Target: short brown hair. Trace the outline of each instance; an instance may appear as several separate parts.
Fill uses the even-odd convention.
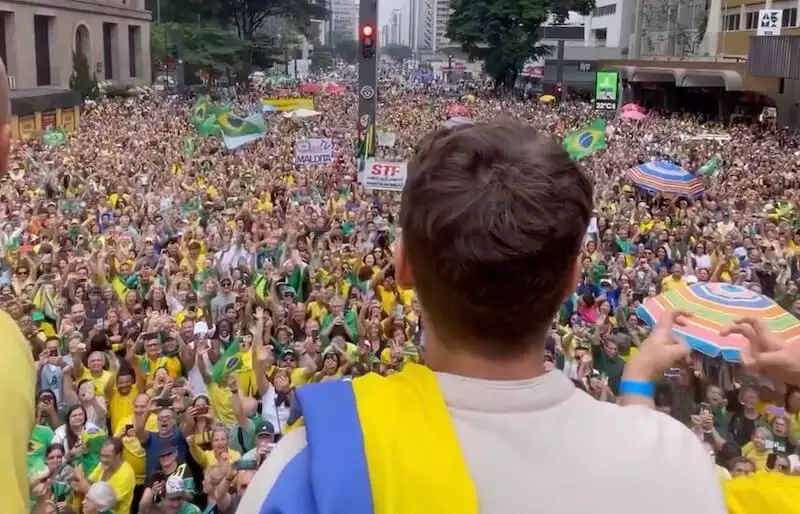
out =
[[[408,178],[402,196],[400,220],[404,245],[420,300],[428,317],[445,343],[462,340],[481,341],[478,353],[514,355],[526,350],[531,336],[549,326],[561,302],[577,258],[593,208],[592,185],[587,177],[556,142],[532,128],[515,122],[496,122],[482,125],[465,125],[438,131],[421,143],[408,167]]]

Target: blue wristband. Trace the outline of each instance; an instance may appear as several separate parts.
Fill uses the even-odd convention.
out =
[[[621,396],[627,394],[643,396],[650,398],[654,398],[655,388],[655,382],[647,380],[624,379],[620,381],[619,391]]]

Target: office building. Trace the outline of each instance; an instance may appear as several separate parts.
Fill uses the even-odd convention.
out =
[[[434,10],[434,52],[441,48],[451,45],[450,39],[446,37],[448,23],[451,11],[450,0],[434,0],[435,5]]]
[[[133,85],[151,84],[152,75],[150,57],[150,23],[152,19],[149,2],[145,6],[145,0],[51,0],[45,3],[32,0],[0,1],[0,56],[6,64],[12,87],[19,89],[29,89],[48,86],[67,87],[72,70],[72,51],[82,52],[87,58],[98,79]]]
[[[328,7],[330,14],[326,27],[328,34],[328,38],[333,45],[340,41],[356,39],[357,35],[358,13],[358,5],[351,0],[328,0]]]
[[[597,0],[595,7],[585,20],[584,31],[584,38],[588,46],[600,47],[619,48],[621,54],[627,55],[634,29],[634,16],[636,9],[636,0]]]
[[[379,35],[379,42],[381,47],[387,47],[390,43],[390,24],[384,24],[381,28]]]
[[[650,106],[675,110],[681,108],[713,115],[725,121],[740,116],[755,118],[767,107],[776,107],[778,125],[800,126],[800,30],[798,24],[798,10],[800,3],[796,0],[710,0],[702,2],[669,0],[649,4],[649,0],[639,0],[644,6],[634,17],[635,34],[631,41],[641,43],[640,52],[632,44],[631,59],[609,59],[599,61],[600,68],[618,70],[623,101],[634,101]],[[759,10],[780,10],[779,35],[757,37]],[[655,9],[665,22],[659,35],[657,16],[650,10]]]
[[[394,9],[391,14],[389,24],[389,44],[399,45],[402,44],[402,39],[403,13],[401,9]]]
[[[409,41],[408,45],[412,48],[412,51],[416,57],[421,53],[431,53],[434,51],[435,35],[435,0],[409,0]]]
[[[638,40],[640,56],[666,56],[677,57],[707,55],[710,50],[704,42],[708,21],[711,16],[711,3],[707,0],[640,0],[640,9],[639,20],[641,28]]]
[[[800,28],[798,16],[799,1],[778,1],[755,3],[743,0],[718,0],[722,5],[717,37],[718,52],[726,56],[735,57],[743,57],[748,55],[751,39],[756,33],[759,10],[766,9],[781,10],[780,24],[780,36],[800,35]]]

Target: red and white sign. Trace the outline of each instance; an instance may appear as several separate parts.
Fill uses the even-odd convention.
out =
[[[536,59],[528,59],[523,65],[520,75],[524,77],[534,78],[540,78],[544,76],[545,62],[543,59],[540,58]]]
[[[365,189],[397,191],[402,191],[407,178],[407,163],[403,162],[397,162],[379,161],[370,159],[365,162],[364,182]]]

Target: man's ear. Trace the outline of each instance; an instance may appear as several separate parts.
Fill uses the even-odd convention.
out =
[[[414,281],[413,274],[410,262],[406,253],[401,235],[395,240],[394,245],[393,257],[395,272],[395,279],[399,286],[406,289],[414,288]]]

